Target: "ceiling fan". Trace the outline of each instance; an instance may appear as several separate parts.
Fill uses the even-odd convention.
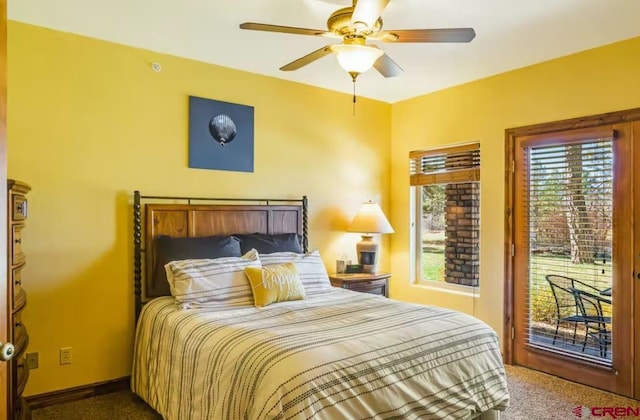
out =
[[[333,52],[342,68],[350,74],[354,82],[359,74],[374,68],[385,77],[399,76],[404,70],[375,44],[367,44],[368,40],[387,42],[418,43],[445,42],[470,42],[475,36],[475,30],[470,28],[382,30],[383,23],[380,17],[390,0],[353,0],[352,6],[340,9],[331,14],[327,21],[327,30],[312,29],[248,22],[240,24],[241,29],[304,35],[332,37],[342,39],[342,43],[325,46],[287,64],[279,69],[283,71],[293,71],[309,64]]]

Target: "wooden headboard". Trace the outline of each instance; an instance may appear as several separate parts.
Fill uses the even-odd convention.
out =
[[[135,315],[137,319],[143,303],[142,291],[144,282],[144,298],[157,297],[159,288],[153,281],[152,270],[154,259],[152,242],[160,235],[175,237],[195,237],[255,233],[275,234],[294,233],[301,235],[304,253],[308,251],[308,233],[307,196],[297,199],[249,199],[149,196],[141,195],[140,191],[135,191],[133,209],[134,232],[134,277]]]

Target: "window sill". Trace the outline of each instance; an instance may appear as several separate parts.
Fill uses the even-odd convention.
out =
[[[431,290],[453,294],[461,296],[476,298],[480,298],[480,287],[466,286],[441,282],[434,282],[426,281],[424,282],[419,282],[411,284],[411,287],[415,287],[417,288]]]

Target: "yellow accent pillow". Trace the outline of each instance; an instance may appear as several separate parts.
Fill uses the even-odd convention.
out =
[[[299,276],[295,263],[285,263],[276,265],[257,267],[245,267],[245,272],[249,280],[253,294],[255,307],[262,307],[273,303],[296,300],[300,300],[305,298],[305,292]]]

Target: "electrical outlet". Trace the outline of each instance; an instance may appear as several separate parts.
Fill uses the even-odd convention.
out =
[[[61,365],[67,364],[71,364],[71,347],[67,347],[63,348],[60,348],[59,352],[60,364]]]
[[[30,370],[35,369],[39,367],[39,354],[36,352],[32,353],[26,353],[26,361],[27,365]]]

